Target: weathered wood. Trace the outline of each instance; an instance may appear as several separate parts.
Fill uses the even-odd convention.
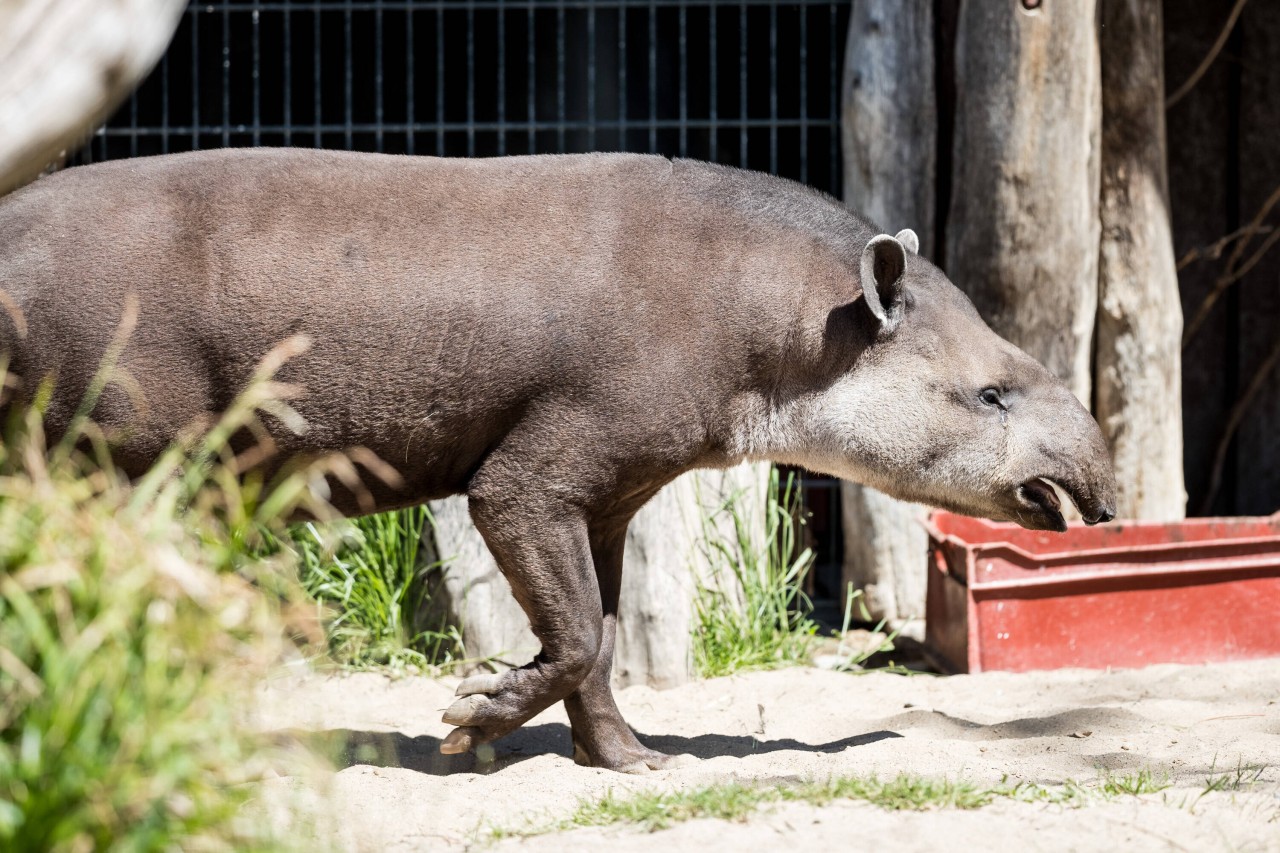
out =
[[[186,6],[185,0],[0,0],[0,145],[0,195],[34,177],[63,150],[75,144],[131,91],[162,55]]]
[[[1054,0],[1029,13],[1010,0],[1003,2],[968,2],[961,4],[956,45],[957,96],[952,198],[946,229],[946,264],[951,280],[968,293],[994,330],[1039,359],[1088,405],[1091,398],[1091,359],[1097,301],[1100,75],[1094,0]]]
[[[1095,413],[1115,459],[1119,516],[1165,521],[1184,518],[1186,502],[1182,469],[1181,343],[1182,316],[1172,241],[1166,166],[1161,5],[1143,0],[1101,0],[1100,37],[1102,84],[1101,223],[1095,387]]]
[[[842,100],[842,125],[845,201],[891,233],[907,227],[917,231],[922,255],[933,256],[935,225],[937,115],[934,82],[933,4],[895,0],[853,0],[846,51]],[[924,616],[926,536],[921,523],[926,511],[922,506],[900,502],[873,489],[845,481],[841,488],[843,529],[845,535],[843,585],[863,589],[871,617],[887,619],[895,628],[907,628],[906,621]]]
[[[724,471],[698,471],[678,478],[642,509],[628,529],[614,666],[614,680],[617,685],[644,684],[656,687],[674,687],[692,678],[692,638],[695,597],[699,582],[725,584],[726,578],[710,579],[698,546],[703,520],[727,495],[741,493],[740,511],[752,520],[753,529],[763,530],[762,511],[768,464],[751,464]],[[465,499],[460,497],[431,503],[435,524],[434,541],[427,543],[433,558],[444,561],[440,592],[451,621],[461,627],[467,657],[507,666],[523,665],[540,647],[507,583],[470,520]],[[730,528],[722,522],[721,532],[731,536]]]
[[[932,257],[935,227],[935,183],[937,118],[934,79],[933,18],[931,3],[894,0],[853,0],[843,74],[841,130],[844,160],[845,202],[891,233],[909,227],[917,232],[922,255]]]

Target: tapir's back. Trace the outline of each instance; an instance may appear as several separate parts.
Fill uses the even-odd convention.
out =
[[[124,461],[142,465],[194,417],[226,406],[263,354],[289,335],[304,333],[314,344],[283,376],[307,387],[300,408],[313,426],[299,449],[320,450],[366,445],[414,475],[454,491],[477,458],[551,391],[595,395],[622,389],[651,409],[672,392],[714,406],[714,395],[733,392],[712,374],[743,372],[756,344],[739,334],[746,323],[760,323],[768,282],[741,290],[753,266],[787,255],[770,242],[789,239],[787,228],[765,223],[727,197],[752,197],[747,173],[711,174],[706,167],[631,154],[465,160],[262,149],[208,152],[115,162],[61,172],[0,201],[0,285],[25,316],[26,340],[15,341],[12,321],[1,321],[20,374],[29,380],[55,372],[61,389],[50,418],[71,411],[117,327],[129,292],[138,296],[139,321],[123,360],[146,394],[147,418]],[[99,408],[99,417],[125,419],[129,408],[122,397]]]

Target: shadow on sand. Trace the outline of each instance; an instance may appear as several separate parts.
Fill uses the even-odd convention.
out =
[[[282,744],[301,745],[325,758],[339,769],[360,765],[402,768],[416,772],[438,776],[472,772],[496,772],[525,760],[547,754],[571,756],[572,750],[569,727],[560,722],[524,727],[497,742],[493,761],[481,761],[474,755],[442,755],[439,751],[440,738],[428,735],[413,737],[397,732],[375,732],[340,729],[318,731],[282,730],[271,733],[272,739]],[[642,742],[655,749],[674,754],[688,753],[703,759],[724,756],[741,758],[749,755],[783,751],[830,753],[902,736],[894,731],[881,730],[821,744],[808,744],[793,739],[759,740],[753,737],[712,734],[691,737],[638,734]]]

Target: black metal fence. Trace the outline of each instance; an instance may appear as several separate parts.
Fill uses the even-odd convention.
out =
[[[839,80],[849,3],[820,0],[721,2],[712,0],[206,0],[191,3],[164,59],[131,99],[71,158],[74,163],[230,146],[294,146],[450,156],[625,150],[705,159],[783,175],[840,195]],[[812,593],[820,599],[838,595],[841,548],[838,490],[834,481],[812,478],[805,482],[806,503],[814,509],[808,532],[818,557]]]
[[[848,3],[810,0],[789,3],[700,0],[218,0],[192,3],[161,66],[76,157],[77,162],[215,147],[284,145],[459,156],[610,150],[642,151],[707,159],[780,174],[839,193],[838,80]]]

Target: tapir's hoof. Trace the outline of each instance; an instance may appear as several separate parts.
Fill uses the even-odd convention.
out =
[[[627,749],[620,754],[616,753],[610,756],[610,761],[595,758],[580,746],[575,745],[574,762],[582,766],[601,768],[623,773],[636,775],[655,771],[677,769],[691,766],[698,763],[699,759],[689,754],[672,755],[641,747],[637,749]]]
[[[477,722],[477,717],[492,701],[488,696],[482,693],[475,693],[462,696],[453,702],[443,714],[443,722],[457,726],[465,726]]]
[[[504,673],[486,673],[471,676],[465,679],[458,685],[455,695],[460,697],[476,694],[492,694],[498,692]]]
[[[479,729],[472,727],[460,727],[455,729],[440,743],[439,750],[442,754],[450,755],[466,753],[480,743],[481,733]]]

